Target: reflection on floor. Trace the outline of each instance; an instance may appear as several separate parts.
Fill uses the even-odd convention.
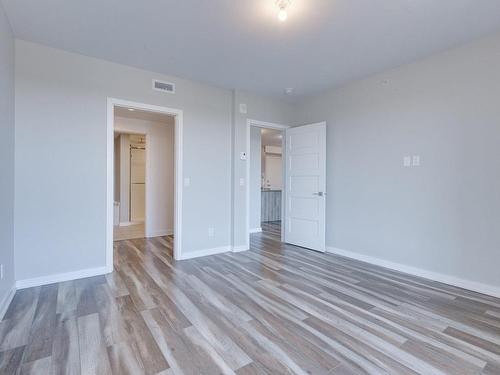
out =
[[[281,237],[281,221],[273,221],[269,222],[263,222],[261,223],[262,231],[263,233],[274,236]]]
[[[114,241],[127,240],[132,239],[145,238],[145,228],[144,223],[140,223],[142,224],[138,224],[126,226],[114,226]]]

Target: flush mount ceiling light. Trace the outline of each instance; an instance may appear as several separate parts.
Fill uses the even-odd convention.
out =
[[[278,19],[282,22],[286,21],[288,16],[287,11],[287,6],[288,8],[291,4],[291,0],[276,0],[276,5],[279,9],[278,14]]]

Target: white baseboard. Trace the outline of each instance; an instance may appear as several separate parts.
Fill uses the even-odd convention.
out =
[[[232,251],[236,253],[237,252],[241,252],[249,250],[249,247],[246,245],[241,245],[239,246],[233,246]]]
[[[330,253],[361,261],[393,270],[435,281],[472,291],[500,298],[500,287],[460,278],[453,276],[426,270],[374,257],[365,255],[350,251],[327,246],[326,252]]]
[[[231,247],[229,246],[222,246],[224,247],[219,247],[215,248],[198,250],[189,252],[182,254],[179,260],[184,260],[213,255],[229,252],[231,251]]]
[[[110,273],[108,267],[99,267],[97,268],[87,269],[65,273],[51,275],[21,280],[16,281],[16,289],[22,289],[45,285],[61,282],[73,280],[90,277],[107,274]]]
[[[249,233],[260,233],[262,232],[262,228],[253,228],[249,230]]]
[[[0,321],[3,320],[5,314],[10,304],[11,303],[16,291],[16,285],[14,282],[13,284],[9,290],[0,303]]]
[[[146,234],[146,238],[160,237],[164,236],[173,235],[174,233],[173,229],[164,229],[166,230],[152,231]]]
[[[220,254],[230,252],[236,253],[246,251],[250,248],[246,245],[236,246],[232,247],[228,246],[216,247],[218,248],[205,249],[189,252],[182,255],[178,260],[185,260],[197,258],[207,256]]]
[[[145,222],[143,221],[131,221],[127,222],[121,222],[120,221],[119,226],[128,226],[142,224]]]

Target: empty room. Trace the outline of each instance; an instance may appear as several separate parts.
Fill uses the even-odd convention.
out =
[[[165,375],[198,374],[347,374],[500,375],[500,0],[257,0],[165,1],[111,0],[0,0],[0,223],[0,374]]]

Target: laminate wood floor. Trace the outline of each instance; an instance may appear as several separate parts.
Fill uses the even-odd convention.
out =
[[[251,236],[251,251],[227,254],[180,262],[172,261],[172,237],[115,242],[115,272],[109,275],[50,285],[18,291],[0,326],[0,374],[240,374],[496,374],[500,374],[500,300],[490,297],[336,256],[321,254],[282,244],[269,231]]]
[[[275,236],[278,240],[281,236],[281,221],[273,221],[269,222],[262,222],[261,224],[262,232],[263,232],[267,235]]]

